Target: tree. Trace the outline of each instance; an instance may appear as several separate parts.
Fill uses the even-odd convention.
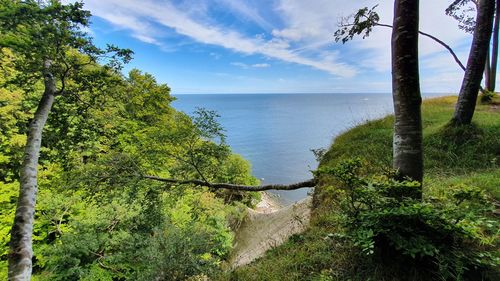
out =
[[[494,92],[496,85],[496,77],[498,57],[498,45],[500,21],[500,0],[496,0],[496,8],[495,10],[491,49],[489,49],[487,56],[484,75],[485,81],[485,89],[489,91]],[[455,0],[446,10],[446,14],[457,20],[459,24],[459,28],[465,31],[465,32],[473,34],[476,24],[476,20],[475,15],[470,15],[477,10],[479,6],[479,2],[475,0]]]
[[[252,206],[259,195],[252,192],[236,192],[198,186],[191,184],[169,184],[135,176],[145,174],[186,179],[200,177],[190,163],[194,161],[204,177],[211,182],[226,182],[243,185],[255,185],[257,181],[251,174],[250,165],[239,156],[227,153],[227,144],[212,145],[207,138],[211,135],[220,135],[220,125],[212,126],[212,117],[203,120],[209,113],[196,115],[193,119],[171,107],[172,98],[168,85],[158,83],[152,75],[132,70],[127,77],[117,76],[123,83],[111,83],[104,81],[108,86],[94,94],[78,85],[79,95],[62,95],[57,97],[44,130],[38,177],[39,190],[33,232],[33,279],[40,277],[45,280],[77,280],[81,278],[95,280],[107,278],[139,280],[151,280],[137,275],[163,276],[183,280],[188,276],[216,270],[232,245],[232,231],[244,214],[245,205]],[[0,147],[14,148],[8,139],[27,126],[25,121],[12,124],[11,119],[30,114],[18,104],[29,104],[30,109],[36,95],[28,92],[19,92],[14,85],[8,88],[2,88],[0,98],[0,120],[6,120],[8,124],[0,122]],[[0,280],[7,280],[8,234],[15,210],[15,191],[18,187],[17,177],[12,183],[9,179],[0,179]],[[93,68],[81,69],[80,76],[88,76],[85,81],[93,80]],[[6,175],[18,170],[17,166],[5,166]],[[0,82],[11,72],[0,71]],[[3,125],[7,125],[7,134],[3,135]],[[1,154],[10,156],[10,151]],[[6,62],[0,66],[5,69]]]
[[[475,108],[485,65],[491,36],[495,6],[494,0],[478,0],[477,6],[478,6],[473,38],[466,69],[455,110],[454,114],[451,121],[451,125],[455,126],[471,124]]]
[[[470,51],[470,55],[467,67],[465,67],[451,47],[437,37],[425,32],[419,31],[420,34],[433,40],[448,50],[456,62],[465,72],[462,87],[454,116],[452,120],[452,124],[469,124],[472,119],[479,90],[483,91],[481,84],[482,72],[486,68],[485,76],[486,82],[486,89],[491,91],[495,88],[496,68],[498,53],[498,25],[500,21],[495,21],[495,27],[496,33],[493,34],[493,43],[491,53],[491,64],[487,54],[489,47],[489,37],[482,38],[481,33],[485,36],[491,36],[491,22],[493,18],[491,6],[496,4],[490,1],[460,0],[456,0],[446,9],[446,13],[459,21],[459,28],[467,32],[474,32],[474,40]],[[366,7],[359,10],[353,15],[347,18],[343,18],[340,24],[340,29],[335,32],[335,40],[345,43],[357,35],[363,34],[363,38],[369,36],[374,26],[379,26],[392,28],[393,26],[379,22],[380,19],[375,10],[376,6],[370,9]],[[475,19],[479,19],[483,27],[481,31],[475,31],[478,27]],[[470,13],[477,9],[477,17],[470,16]],[[489,8],[488,13],[483,12],[486,4]],[[483,29],[486,27],[485,22],[489,22],[489,30]],[[497,12],[500,16],[500,5],[497,5]],[[468,5],[473,3],[473,7]]]
[[[418,51],[418,39],[419,33],[434,40],[449,50],[459,65],[463,68],[462,64],[451,48],[443,42],[432,35],[419,31],[419,1],[403,0],[396,0],[394,4],[394,16],[393,25],[379,23],[379,15],[374,11],[377,6],[371,9],[364,7],[352,16],[353,22],[349,22],[351,17],[343,19],[340,25],[340,29],[335,32],[335,40],[345,43],[357,35],[363,34],[363,38],[368,37],[374,26],[382,26],[392,28],[392,83],[395,117],[393,143],[393,167],[399,172],[402,177],[408,177],[422,183],[423,175],[422,130],[420,106],[421,100],[419,80]]]
[[[422,182],[423,176],[423,159],[422,136],[421,105],[421,99],[419,79],[418,51],[419,21],[419,1],[415,0],[396,0],[394,6],[394,17],[391,46],[392,52],[392,80],[394,108],[395,114],[393,144],[393,166],[401,175],[417,181]]]
[[[496,78],[498,58],[499,46],[500,19],[500,0],[496,0],[495,18],[493,28],[492,41],[491,58],[489,70],[488,80],[486,84],[486,89],[494,93],[496,85]]]
[[[109,58],[110,69],[120,67],[120,58],[129,59],[131,52],[127,50],[121,50],[113,46],[108,46],[107,52],[98,48],[92,44],[91,39],[81,29],[89,24],[90,13],[82,9],[83,3],[77,3],[65,5],[56,0],[40,3],[43,1],[16,1],[2,0],[0,4],[0,31],[2,35],[1,46],[10,48],[18,56],[14,64],[20,75],[10,82],[20,84],[32,89],[43,79],[43,92],[34,115],[27,129],[27,138],[20,173],[20,190],[11,234],[9,260],[9,280],[27,280],[31,278],[33,252],[32,247],[32,237],[37,188],[37,173],[43,129],[57,95],[71,95],[69,80],[77,80],[81,68],[93,63],[109,52],[115,52]]]

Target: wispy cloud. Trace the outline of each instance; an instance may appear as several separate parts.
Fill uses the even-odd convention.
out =
[[[257,24],[262,28],[268,30],[272,30],[272,25],[264,18],[260,14],[258,10],[254,7],[248,6],[251,1],[245,0],[247,1],[237,0],[215,0],[225,8],[229,8],[230,9],[237,14],[242,16],[249,20],[253,21]]]
[[[390,41],[391,29],[376,28],[368,39],[363,40],[359,38],[343,46],[333,42],[333,35],[336,30],[339,17],[349,15],[361,7],[380,4],[378,10],[382,21],[388,24],[392,23],[393,1],[367,0],[359,1],[335,0],[167,0],[85,0],[87,7],[96,16],[106,20],[118,29],[127,30],[133,38],[164,49],[180,41],[194,45],[198,49],[204,50],[204,46],[211,45],[206,51],[212,62],[228,64],[228,60],[235,60],[231,65],[244,69],[272,67],[276,69],[286,69],[286,74],[292,73],[293,65],[305,66],[333,75],[324,83],[325,91],[339,89],[350,89],[357,91],[367,88],[379,91],[390,90]],[[421,36],[420,45],[422,88],[428,90],[436,89],[440,90],[458,88],[463,74],[449,58],[449,54],[433,41]],[[443,13],[448,1],[420,0],[421,12],[420,29],[435,35],[453,47],[459,54],[462,60],[466,60],[470,36],[459,30],[454,20]],[[325,78],[321,72],[312,72],[315,76]],[[309,86],[316,83],[307,83],[301,80],[301,84]],[[298,81],[297,77],[286,82]]]
[[[231,65],[234,66],[239,67],[243,69],[247,69],[250,67],[246,64],[241,62],[231,62]]]
[[[314,0],[310,1],[296,0],[279,0],[278,9],[285,23],[284,27],[280,29],[273,29],[272,34],[277,37],[300,43],[297,51],[321,50],[324,45],[332,44],[334,33],[338,27],[338,19],[342,16],[347,16],[363,6],[371,7],[379,3],[377,10],[383,23],[392,24],[393,8],[393,1],[382,1],[374,0],[356,1],[334,0]],[[354,63],[361,71],[389,72],[391,63],[390,48],[390,40],[391,29],[379,27],[374,29],[370,37],[364,40],[358,38],[347,44],[351,57],[357,57],[358,63]],[[449,3],[446,1],[420,0],[421,14],[420,29],[431,33],[455,48],[459,46],[465,41],[469,40],[470,36],[457,29],[456,22],[451,18],[445,15],[444,11]],[[436,54],[444,61],[448,55],[439,44],[425,37],[420,38],[420,55],[423,61],[422,69],[427,68],[427,57],[436,58]],[[443,71],[449,70],[446,64],[441,65]]]
[[[242,68],[242,69],[259,68],[267,68],[271,66],[271,65],[267,63],[245,64],[247,63],[237,62],[232,62],[231,65]]]
[[[156,38],[160,36],[160,32],[150,24],[144,21],[141,21],[139,18],[130,16],[125,13],[113,12],[105,10],[102,10],[97,13],[101,15],[100,17],[104,18],[115,26],[119,28],[127,29],[131,31],[131,35],[135,38],[146,43],[152,44],[160,46],[162,45]]]
[[[209,23],[200,22],[178,9],[168,1],[154,1],[110,0],[106,1],[98,0],[90,0],[86,2],[95,15],[105,19],[114,24],[118,24],[122,27],[129,29],[133,32],[133,36],[147,43],[155,43],[159,41],[156,37],[154,30],[147,22],[154,23],[173,30],[178,34],[188,37],[200,43],[214,45],[245,54],[259,54],[271,58],[312,67],[341,77],[353,77],[356,73],[356,68],[341,62],[328,60],[324,61],[317,58],[309,58],[293,52],[287,41],[282,39],[272,38],[267,40],[261,37],[247,36],[229,28]]]
[[[267,68],[271,66],[270,64],[266,63],[256,63],[258,64],[253,64],[252,67],[257,68]]]
[[[218,60],[222,57],[220,54],[213,52],[212,51],[209,55],[215,59]]]

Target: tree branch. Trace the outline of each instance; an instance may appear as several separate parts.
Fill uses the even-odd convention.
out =
[[[422,31],[418,31],[419,33],[420,34],[429,38],[433,40],[447,49],[461,69],[465,71],[466,68],[465,67],[456,54],[450,46],[443,42],[443,41],[432,35]],[[384,27],[393,28],[393,26],[391,25],[379,23],[374,23],[375,26],[380,26]]]
[[[336,41],[342,40],[343,43],[353,39],[354,36],[364,33],[363,38],[367,37],[375,26],[387,27],[392,29],[394,27],[392,25],[381,23],[379,23],[380,17],[375,11],[377,5],[370,9],[366,7],[357,11],[357,13],[346,18],[343,18],[339,24],[340,29],[335,32]],[[448,50],[462,70],[465,71],[466,68],[451,47],[447,44],[441,40],[434,36],[428,33],[419,30],[418,33],[423,36],[427,37],[436,42]],[[354,18],[351,23],[351,18]]]
[[[206,181],[200,180],[182,180],[158,177],[145,175],[143,178],[152,180],[174,184],[191,184],[213,188],[221,189],[225,189],[245,191],[255,191],[278,190],[294,190],[302,188],[313,187],[317,186],[317,179],[311,179],[301,182],[290,184],[272,184],[256,186],[240,185],[236,184],[222,183],[210,183]]]

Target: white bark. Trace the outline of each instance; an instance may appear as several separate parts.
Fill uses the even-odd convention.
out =
[[[419,77],[418,54],[418,49],[419,1],[415,0],[396,0],[395,3],[393,30],[392,37],[392,70],[393,92],[394,109],[395,113],[393,144],[393,167],[398,171],[401,176],[410,178],[417,181],[422,182],[423,174],[422,124],[421,121],[421,99]]]
[[[8,262],[8,280],[17,281],[31,280],[33,248],[32,247],[32,238],[35,207],[37,190],[37,169],[42,137],[42,132],[53,104],[56,91],[56,86],[55,79],[50,71],[51,62],[47,60],[44,66],[44,77],[45,89],[36,111],[34,117],[29,126],[26,147],[25,145],[24,157],[20,173],[20,191],[17,204],[13,226],[11,231],[10,250]]]

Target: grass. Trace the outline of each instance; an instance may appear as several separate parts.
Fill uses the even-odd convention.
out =
[[[422,109],[423,119],[424,149],[425,164],[424,196],[441,196],[449,186],[464,184],[477,186],[488,191],[495,200],[500,201],[500,110],[493,105],[478,105],[475,113],[473,125],[457,129],[449,128],[447,124],[452,115],[456,97],[443,97],[424,101]],[[270,251],[262,258],[231,273],[216,277],[220,280],[366,280],[367,276],[373,280],[398,280],[397,276],[388,272],[386,267],[370,264],[352,250],[352,246],[329,239],[338,227],[335,223],[337,214],[329,208],[333,199],[328,192],[327,182],[315,190],[313,216],[310,229],[302,234],[294,236],[286,243]],[[323,167],[334,166],[343,160],[355,157],[361,157],[370,171],[379,172],[391,166],[393,117],[389,116],[378,120],[371,121],[353,128],[338,136],[319,164]],[[500,97],[495,97],[493,104],[500,102]]]

